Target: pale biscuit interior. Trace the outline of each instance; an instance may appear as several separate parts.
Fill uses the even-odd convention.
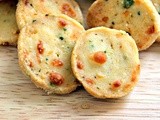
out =
[[[75,90],[78,85],[79,85],[76,80],[76,79],[73,74],[71,69],[70,60],[71,52],[73,48],[76,41],[84,30],[84,29],[79,23],[72,19],[66,16],[61,15],[61,16],[54,17],[56,16],[45,16],[40,19],[35,20],[31,25],[28,25],[22,29],[19,39],[18,43],[19,63],[21,68],[23,72],[29,76],[30,76],[31,80],[35,83],[37,87],[39,87],[43,89],[49,93],[64,94],[69,93],[74,90]]]
[[[76,77],[82,84],[87,91],[92,95],[98,98],[116,98],[124,96],[130,92],[134,87],[138,80],[140,68],[140,64],[137,47],[133,39],[126,33],[122,31],[114,30],[102,27],[98,27],[100,28],[94,28],[89,30],[85,33],[83,35],[77,42],[74,48],[72,55],[72,68]]]

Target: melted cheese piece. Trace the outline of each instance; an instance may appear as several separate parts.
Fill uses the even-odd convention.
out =
[[[74,90],[75,90],[78,85],[79,85],[76,80],[76,79],[73,74],[71,69],[70,62],[71,53],[76,41],[84,31],[84,29],[79,23],[72,19],[66,16],[45,16],[40,19],[38,19],[34,20],[32,24],[25,26],[21,31],[18,42],[18,49],[19,63],[21,68],[24,73],[28,75],[35,84],[36,86],[41,88],[48,92],[49,93],[64,94],[69,93]]]
[[[138,54],[138,50],[134,40],[128,34],[123,31],[120,31],[102,27],[97,27],[99,28],[94,28],[87,31],[83,34],[81,38],[77,42],[72,53],[72,68],[74,73],[77,78],[82,84],[87,91],[92,95],[98,98],[116,98],[121,97],[126,95],[133,89],[136,84],[138,80],[140,69],[140,63]]]
[[[87,22],[89,27],[101,26],[105,26],[107,27],[125,31],[129,33],[134,39],[137,45],[139,50],[144,50],[151,46],[155,41],[159,35],[160,31],[159,15],[158,14],[156,10],[150,0],[129,0],[131,1],[123,0],[96,0],[89,9],[87,17]]]

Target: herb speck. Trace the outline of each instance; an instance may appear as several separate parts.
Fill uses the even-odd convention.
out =
[[[134,3],[134,0],[124,0],[123,3],[123,7],[127,9],[131,7]]]
[[[94,45],[91,45],[92,48],[94,48]]]
[[[55,87],[56,85],[52,83],[50,83],[51,88],[52,87]]]
[[[140,11],[138,11],[137,14],[140,15],[141,15]]]
[[[98,86],[97,89],[100,89]]]
[[[125,54],[123,57],[124,60],[127,60],[127,56]]]
[[[57,55],[56,53],[57,57],[61,56],[57,53]]]
[[[115,23],[116,22],[112,21],[112,25],[115,25]]]
[[[67,31],[67,29],[65,28],[62,29],[65,31]]]
[[[62,36],[58,38],[61,40],[65,40],[64,39]]]
[[[32,21],[33,23],[37,21],[35,20]]]

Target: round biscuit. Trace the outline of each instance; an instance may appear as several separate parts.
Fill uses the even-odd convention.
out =
[[[37,19],[32,22],[32,24],[27,25],[21,30],[18,41],[18,52],[19,64],[22,71],[31,78],[31,79],[36,86],[45,90],[48,94],[52,93],[59,94],[64,94],[69,93],[75,90],[79,84],[73,74],[71,67],[70,59],[71,55],[72,48],[74,47],[76,41],[84,30],[83,26],[82,26],[76,21],[64,15],[59,15],[61,16],[45,16],[40,19]]]
[[[87,23],[89,27],[104,26],[120,30],[123,30],[129,33],[134,39],[138,47],[139,51],[144,50],[151,46],[159,36],[160,30],[159,16],[155,8],[151,2],[150,0],[128,0],[130,1],[124,0],[96,0],[89,9],[87,17]]]
[[[152,0],[153,4],[154,5],[156,9],[160,16],[160,0]],[[156,41],[159,42],[160,42],[160,34]]]
[[[77,78],[82,84],[87,91],[93,96],[95,97],[104,99],[105,98],[118,98],[126,95],[133,89],[137,82],[139,77],[140,69],[140,64],[138,52],[138,49],[133,38],[129,36],[126,32],[107,28],[103,27],[96,27],[98,28],[93,28],[89,30],[87,30],[77,42],[73,50],[71,59],[72,67],[74,73]]]
[[[42,14],[49,15],[56,15],[63,14],[67,15],[72,18],[76,20],[82,24],[83,24],[83,16],[80,9],[79,5],[73,0],[46,0],[48,1],[40,0],[19,0],[19,2],[17,6],[16,15],[17,22],[19,29],[22,29],[26,24],[31,23],[32,23],[33,20],[39,18],[43,16]]]
[[[13,46],[17,45],[17,41],[19,32],[17,25],[15,16],[16,6],[16,1],[8,0],[4,1],[0,1],[0,44],[3,45],[15,45]]]

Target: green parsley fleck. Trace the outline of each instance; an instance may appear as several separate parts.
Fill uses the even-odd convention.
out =
[[[65,40],[64,39],[62,36],[58,38],[61,40]]]
[[[91,45],[92,48],[94,48],[94,45]]]
[[[90,39],[89,42],[92,42]]]
[[[51,88],[52,87],[56,87],[56,85],[52,83],[50,83]]]
[[[97,89],[100,89],[98,86]]]
[[[56,54],[58,58],[60,56],[57,52]]]
[[[141,12],[139,11],[136,13],[139,15],[141,15]]]
[[[124,0],[123,3],[123,7],[127,9],[131,7],[134,3],[134,0]]]
[[[123,57],[124,60],[127,60],[127,56],[125,54]]]
[[[35,20],[32,21],[33,23],[37,21]]]
[[[70,70],[68,69],[70,68],[66,68],[66,71]]]
[[[65,31],[67,31],[67,29],[65,28],[62,29]]]

